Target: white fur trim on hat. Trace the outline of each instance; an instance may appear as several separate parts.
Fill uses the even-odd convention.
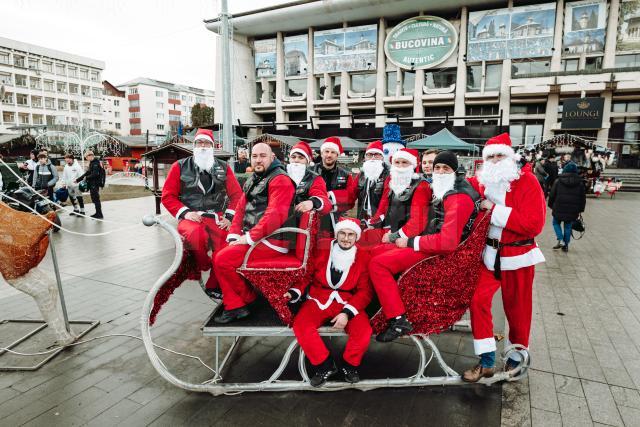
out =
[[[294,153],[297,153],[303,155],[310,163],[311,159],[309,157],[309,156],[304,150],[297,148],[293,148],[290,152],[289,156],[290,155]]]
[[[351,220],[344,220],[337,223],[336,223],[334,228],[335,234],[337,237],[337,233],[341,230],[349,230],[355,232],[357,237],[357,240],[359,240],[361,235],[361,230],[360,226],[353,221]]]
[[[336,143],[332,142],[325,142],[321,145],[320,150],[322,151],[325,149],[329,149],[334,151],[339,154],[341,153],[340,148]]]
[[[213,145],[214,143],[213,139],[210,136],[206,134],[198,134],[194,139],[194,143],[199,140],[205,140],[209,142]]]
[[[402,159],[406,160],[411,163],[413,167],[417,167],[417,158],[410,153],[406,151],[402,150],[397,150],[392,156],[394,160],[399,158]]]
[[[512,147],[504,144],[491,144],[485,146],[482,153],[483,159],[486,160],[488,156],[498,154],[502,154],[508,157],[515,159],[515,153]]]
[[[365,153],[365,154],[370,153],[375,153],[379,154],[384,155],[383,151],[379,149],[373,148],[371,149],[367,149]]]

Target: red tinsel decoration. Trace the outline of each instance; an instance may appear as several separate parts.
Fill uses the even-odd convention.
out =
[[[462,317],[469,306],[475,290],[482,260],[481,255],[486,243],[490,216],[480,212],[476,220],[475,227],[470,237],[451,254],[444,256],[434,256],[421,261],[405,272],[398,281],[399,290],[407,311],[407,317],[413,326],[413,334],[432,334],[439,333],[447,329]],[[382,313],[378,312],[372,319],[372,326],[376,333],[382,332],[386,327],[387,322]]]
[[[200,280],[201,274],[196,265],[195,260],[188,250],[183,251],[182,261],[175,273],[165,282],[155,297],[149,320],[149,323],[152,327],[160,310],[177,288],[183,284],[185,280]]]

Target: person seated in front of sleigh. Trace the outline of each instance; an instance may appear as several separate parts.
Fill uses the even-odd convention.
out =
[[[335,226],[335,239],[320,239],[313,264],[314,270],[311,284],[304,283],[290,289],[283,297],[294,302],[299,301],[308,289],[308,296],[293,321],[293,331],[301,347],[316,370],[315,374],[310,380],[311,386],[318,387],[322,385],[332,376],[338,373],[338,368],[318,332],[318,328],[330,319],[334,329],[347,331],[348,338],[342,359],[341,367],[345,380],[350,383],[361,381],[357,370],[369,345],[372,329],[365,309],[372,299],[373,293],[367,269],[368,254],[356,244],[362,234],[359,221],[353,218],[342,218]]]
[[[379,299],[385,317],[388,321],[388,326],[383,332],[377,335],[376,340],[380,342],[389,342],[412,331],[412,326],[406,316],[406,311],[395,276],[405,271],[420,261],[431,256],[452,253],[469,234],[478,211],[480,196],[461,174],[457,174],[458,162],[456,154],[444,150],[435,156],[431,187],[433,195],[429,208],[428,221],[421,231],[413,236],[398,236],[393,239],[394,245],[389,245],[379,252],[374,249],[374,256],[369,263],[369,270],[375,291]]]

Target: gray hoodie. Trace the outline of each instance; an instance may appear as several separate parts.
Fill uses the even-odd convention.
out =
[[[32,183],[33,187],[37,189],[44,189],[44,185],[38,185],[40,181],[42,183],[46,176],[47,182],[46,187],[51,187],[55,186],[58,180],[58,175],[56,167],[53,165],[48,158],[46,165],[42,165],[38,162],[34,170],[33,182]]]

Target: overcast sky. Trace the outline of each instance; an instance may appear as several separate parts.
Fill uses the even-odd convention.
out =
[[[214,89],[215,34],[204,28],[203,20],[217,16],[219,9],[219,0],[0,0],[0,15],[3,19],[0,28],[0,36],[101,60],[107,64],[103,77],[115,85],[141,76],[208,89]],[[229,0],[230,12],[234,13],[285,2],[274,0]]]

